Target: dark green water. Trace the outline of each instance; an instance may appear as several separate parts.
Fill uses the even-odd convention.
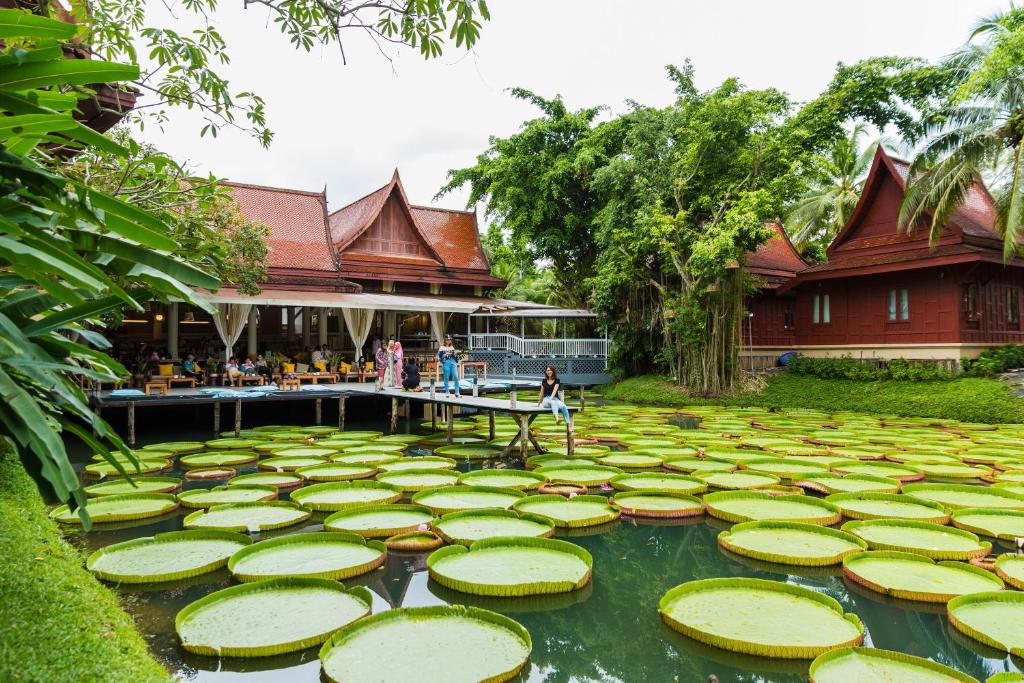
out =
[[[557,534],[586,548],[594,556],[593,584],[576,593],[555,597],[509,600],[481,599],[449,591],[429,581],[426,569],[426,554],[391,553],[384,568],[344,583],[367,586],[374,594],[374,613],[394,607],[458,603],[475,605],[501,612],[521,622],[530,631],[534,646],[529,665],[518,680],[532,682],[580,682],[603,681],[641,682],[706,681],[711,673],[721,681],[806,681],[809,662],[750,658],[703,646],[669,629],[658,619],[657,602],[669,588],[689,580],[736,576],[766,578],[798,584],[828,594],[861,618],[867,630],[866,644],[933,659],[983,680],[996,672],[1018,669],[1018,663],[956,633],[946,622],[943,605],[897,603],[848,584],[836,568],[789,574],[793,569],[728,556],[716,544],[716,534],[727,526],[710,519],[671,524],[635,522],[625,518],[613,524]],[[226,570],[169,585],[118,589],[156,657],[185,681],[269,681],[320,681],[317,649],[270,658],[239,659],[202,657],[188,654],[178,646],[173,619],[181,606],[233,583]],[[73,543],[87,550],[157,532],[180,529],[184,511],[156,522],[70,535]],[[178,429],[165,427],[149,429],[141,443],[209,437],[205,428]],[[321,529],[322,513],[306,526],[270,532],[261,537]],[[363,419],[349,429],[383,429],[382,421]],[[186,489],[215,484],[186,482]],[[411,455],[429,453],[427,449],[413,448]]]

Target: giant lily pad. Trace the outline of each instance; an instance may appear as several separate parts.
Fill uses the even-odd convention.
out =
[[[331,461],[338,463],[372,465],[378,467],[384,464],[388,464],[398,462],[405,459],[401,457],[401,454],[392,452],[363,452],[359,453],[344,453],[331,457]],[[429,467],[427,464],[423,467]]]
[[[393,609],[358,621],[334,634],[319,652],[325,678],[334,683],[353,681],[417,681],[421,683],[475,683],[483,681],[499,683],[513,679],[526,664],[532,648],[529,633],[517,622],[491,611],[458,605]]]
[[[294,473],[306,480],[318,482],[327,482],[366,479],[374,476],[379,470],[373,465],[354,464],[334,462],[327,462],[296,469]]]
[[[402,498],[403,492],[399,487],[375,481],[339,481],[311,485],[293,492],[289,498],[304,508],[317,511],[335,511],[371,505],[381,505],[396,502]]]
[[[380,471],[396,471],[414,469],[455,469],[456,465],[456,461],[452,459],[435,456],[421,456],[417,457],[405,457],[394,460],[389,460],[378,464]]]
[[[1012,554],[1003,554],[998,557],[994,564],[994,568],[997,575],[1007,583],[1019,590],[1024,590],[1024,556]]]
[[[692,475],[704,480],[711,488],[730,490],[755,489],[776,486],[781,482],[780,478],[772,474],[747,471],[723,472],[715,472],[697,471]]]
[[[568,499],[554,494],[529,496],[512,505],[514,509],[520,512],[536,514],[551,519],[557,527],[582,527],[593,526],[613,521],[619,518],[620,511],[609,504],[605,497],[594,495],[581,495]]]
[[[142,519],[159,516],[177,509],[179,504],[175,495],[158,493],[132,493],[91,498],[86,501],[85,509],[93,523],[107,523]],[[82,520],[77,509],[71,512],[68,505],[60,505],[49,514],[57,522],[69,524],[80,524]]]
[[[151,583],[184,579],[213,571],[226,565],[229,557],[252,542],[250,537],[239,533],[211,530],[193,530],[161,533],[151,537],[143,537],[107,546],[90,554],[85,567],[97,576],[108,581],[123,583]]]
[[[201,451],[205,449],[205,445],[203,442],[191,441],[181,441],[179,442],[170,442],[151,444],[142,447],[139,451],[150,451],[165,452],[178,455]]]
[[[763,520],[790,521],[812,524],[829,525],[836,523],[842,518],[839,508],[827,502],[807,496],[797,495],[774,496],[766,493],[753,491],[724,491],[705,495],[704,499],[708,513],[717,518],[732,522],[745,522]]]
[[[878,520],[851,521],[844,525],[842,529],[858,536],[866,541],[872,550],[891,550],[915,553],[937,560],[965,560],[988,555],[991,550],[991,543],[980,541],[976,535],[968,531],[930,523],[911,520],[895,519],[876,519]]]
[[[856,615],[843,613],[841,605],[832,598],[803,587],[767,580],[744,578],[725,578],[693,581],[679,585],[666,593],[659,603],[660,616],[672,628],[702,643],[741,653],[779,658],[806,659],[835,648],[861,644],[865,630]]]
[[[996,592],[979,592],[955,598],[947,604],[948,621],[958,630],[976,640],[989,646],[1019,656],[1024,656],[1024,593],[1013,591],[1000,591]]]
[[[182,483],[180,479],[173,477],[149,477],[143,476],[130,479],[123,478],[110,480],[83,488],[87,495],[91,497],[137,493],[171,493],[181,488]]]
[[[489,459],[498,457],[502,451],[489,446],[475,445],[452,445],[439,447],[434,450],[435,455],[453,458],[458,460],[467,459]]]
[[[818,656],[811,664],[810,675],[812,683],[847,683],[854,681],[861,683],[979,683],[978,679],[936,662],[900,652],[864,647],[853,647],[830,651]]]
[[[904,492],[915,497],[939,503],[950,509],[957,509],[977,507],[996,509],[1003,509],[1024,510],[1024,495],[1018,494],[1002,489],[974,485],[942,484],[911,484],[903,487]]]
[[[239,438],[221,438],[204,442],[208,449],[224,450],[235,449],[249,449],[259,441],[255,439]]]
[[[194,468],[233,466],[249,463],[256,462],[259,456],[255,451],[245,450],[225,451],[203,452],[183,456],[178,460],[183,467]]]
[[[852,534],[822,526],[802,523],[777,521],[757,521],[738,524],[718,535],[718,544],[733,553],[763,561],[781,564],[808,566],[826,566],[840,563],[844,557],[867,549],[867,544]]]
[[[294,473],[274,472],[256,472],[249,474],[241,475],[231,478],[227,483],[230,485],[249,484],[268,485],[274,486],[282,490],[294,488],[301,485],[304,481],[302,477]]]
[[[324,530],[355,533],[368,538],[385,538],[401,533],[415,531],[422,525],[426,525],[433,521],[435,515],[429,510],[421,506],[405,504],[390,504],[364,506],[352,509],[346,509],[335,513],[324,520]]]
[[[274,457],[268,458],[259,462],[258,469],[266,471],[289,472],[295,471],[301,468],[310,467],[328,462],[326,458],[309,456],[295,456],[293,457]]]
[[[337,454],[337,450],[331,448],[319,447],[291,446],[284,446],[271,451],[272,455],[278,457],[310,457],[329,458]]]
[[[662,466],[667,470],[677,472],[692,473],[698,471],[707,473],[718,472],[732,472],[736,470],[738,466],[731,462],[720,460],[692,457],[683,457],[665,461]]]
[[[431,579],[448,588],[469,594],[505,597],[516,597],[567,592],[581,588],[591,580],[592,557],[585,549],[568,542],[545,538],[509,537],[495,537],[477,541],[469,546],[455,545],[440,549],[430,555],[427,562]]]
[[[897,479],[902,482],[921,480],[925,475],[920,469],[907,465],[885,462],[857,462],[855,463],[846,463],[833,467],[834,472],[846,474],[863,474]]]
[[[311,577],[340,580],[366,573],[381,566],[385,562],[387,554],[385,546],[379,541],[367,541],[361,536],[350,533],[310,533],[292,534],[259,542],[239,550],[228,560],[228,568],[237,580],[246,582],[290,576]]]
[[[569,483],[583,486],[594,487],[606,483],[615,476],[624,473],[620,468],[580,463],[573,465],[548,465],[537,468],[533,471],[546,477],[550,481],[556,483]]]
[[[611,486],[617,490],[624,491],[642,491],[668,493],[676,493],[692,495],[703,493],[707,490],[707,485],[704,480],[689,476],[677,474],[649,472],[651,473],[635,473],[618,475],[610,480]]]
[[[653,468],[659,468],[665,460],[661,457],[650,454],[643,454],[628,452],[614,452],[597,458],[597,463],[600,465],[627,469],[632,468],[636,469]]]
[[[793,458],[772,458],[751,460],[743,462],[741,466],[746,471],[771,474],[786,480],[791,480],[814,474],[828,472],[828,466],[812,462],[806,462]]]
[[[96,462],[83,466],[83,476],[91,478],[101,478],[117,476],[122,476],[121,469],[130,476],[160,472],[171,468],[171,461],[164,459],[143,459],[136,463],[125,461],[119,461],[121,471],[111,462]]]
[[[704,505],[701,499],[687,494],[658,492],[654,491],[626,491],[617,493],[609,502],[619,508],[622,514],[635,517],[656,518],[678,518],[696,516],[704,513]]]
[[[236,503],[215,506],[192,513],[184,518],[183,524],[186,529],[217,529],[231,531],[248,531],[252,532],[270,530],[294,525],[308,520],[312,513],[301,509],[295,503],[283,501],[272,501],[268,502]]]
[[[178,494],[179,501],[182,506],[188,508],[207,508],[217,505],[246,502],[258,502],[275,500],[278,495],[278,490],[275,486],[254,484],[237,485],[214,487],[210,489],[193,489]]]
[[[342,449],[344,453],[350,455],[365,453],[371,453],[375,454],[386,453],[391,453],[398,456],[409,447],[407,444],[395,443],[383,443],[373,442],[369,444],[354,446],[347,446]]]
[[[807,476],[803,476],[794,482],[796,485],[826,494],[843,493],[873,492],[894,494],[899,492],[901,484],[898,480],[886,477],[879,477],[871,475],[859,475],[853,474],[844,476],[833,473],[823,473]]]
[[[992,573],[962,562],[936,562],[919,554],[891,551],[869,551],[844,558],[844,575],[850,580],[874,591],[902,599],[929,602],[946,602],[961,595],[1002,589],[1003,582]]]
[[[517,489],[482,486],[467,486],[461,485],[436,488],[420,491],[412,496],[412,502],[430,509],[436,515],[469,510],[491,508],[507,509],[526,495]]]
[[[1024,512],[1011,510],[1004,510],[984,508],[965,508],[953,511],[951,517],[953,526],[980,534],[1004,540],[1013,540],[1024,536]]]
[[[412,469],[392,472],[383,472],[377,475],[377,481],[394,485],[399,487],[406,492],[416,492],[431,488],[457,485],[459,478],[458,472],[444,469]]]
[[[861,493],[845,493],[829,495],[825,500],[839,507],[845,517],[852,519],[871,519],[888,518],[911,519],[941,524],[949,522],[949,515],[943,506],[935,502],[921,499],[909,495],[863,492]]]
[[[338,582],[326,579],[289,577],[233,586],[212,593],[186,606],[176,615],[175,626],[184,649],[192,653],[225,657],[246,657],[269,656],[300,650],[325,642],[334,631],[369,614],[372,601],[369,591],[362,587],[347,590]]]
[[[483,539],[495,537],[547,537],[554,534],[554,523],[548,518],[533,514],[517,512],[512,510],[482,509],[445,514],[430,525],[436,533],[447,542],[468,545]]]
[[[534,489],[547,480],[546,476],[532,471],[509,469],[484,469],[465,473],[460,476],[459,481],[462,485],[473,486],[490,486],[525,490]]]

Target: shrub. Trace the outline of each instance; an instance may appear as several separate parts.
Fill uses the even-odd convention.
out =
[[[797,374],[809,375],[825,379],[841,379],[865,381],[899,380],[904,381],[931,381],[952,379],[954,374],[930,361],[917,361],[913,362],[900,358],[891,360],[879,365],[863,362],[848,356],[825,358],[814,358],[798,355],[787,364],[791,371]]]
[[[978,358],[964,361],[964,372],[968,375],[978,377],[987,377],[996,375],[1012,369],[1024,367],[1024,346],[1013,344],[992,348],[981,353]]]

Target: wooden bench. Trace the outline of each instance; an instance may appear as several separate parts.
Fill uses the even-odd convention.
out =
[[[152,390],[156,390],[159,395],[163,396],[167,394],[168,388],[168,384],[165,382],[148,382],[144,384],[144,393],[147,397],[151,395]]]
[[[265,381],[263,375],[242,375],[237,378],[240,386],[248,384],[255,384],[259,386],[264,385]]]
[[[286,378],[281,380],[279,384],[281,391],[287,391],[292,390],[297,391],[301,390],[301,383],[299,379],[290,378]]]

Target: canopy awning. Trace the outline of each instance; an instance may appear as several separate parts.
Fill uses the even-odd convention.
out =
[[[503,302],[507,304],[518,304],[514,307],[500,304],[495,305],[495,300],[491,299],[488,304],[482,306],[471,315],[485,317],[501,317],[506,318],[510,317],[533,318],[595,318],[597,314],[581,309],[566,309],[540,305],[530,302]]]

